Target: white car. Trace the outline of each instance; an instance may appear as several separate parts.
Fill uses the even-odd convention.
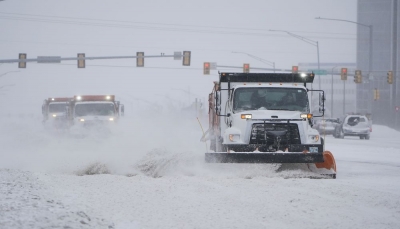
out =
[[[340,124],[336,126],[335,131],[333,135],[336,138],[344,138],[344,136],[359,136],[360,139],[370,139],[371,126],[370,125],[369,121],[366,116],[362,115],[347,115]]]

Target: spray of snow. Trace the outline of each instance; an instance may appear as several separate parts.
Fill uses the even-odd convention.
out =
[[[307,167],[295,165],[285,166],[270,164],[241,165],[204,163],[204,154],[207,146],[199,141],[202,133],[196,117],[190,116],[181,117],[171,113],[164,115],[141,117],[129,116],[121,118],[118,124],[109,128],[107,132],[89,131],[80,132],[76,130],[65,132],[43,126],[39,116],[20,118],[13,118],[2,123],[1,141],[4,149],[1,153],[4,159],[0,162],[2,167],[44,172],[74,174],[78,175],[115,174],[130,176],[141,174],[154,178],[166,176],[200,176],[242,177],[248,179],[259,176],[268,177],[308,177],[311,173]]]

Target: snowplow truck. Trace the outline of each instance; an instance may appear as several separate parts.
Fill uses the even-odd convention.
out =
[[[120,104],[120,102],[115,100],[115,95],[75,95],[69,102],[67,108],[67,115],[70,126],[77,125],[90,126],[102,124],[114,123],[118,121],[119,117],[124,115],[124,105]]]
[[[43,124],[47,124],[45,123],[50,122],[54,127],[59,128],[65,127],[66,123],[66,108],[68,103],[71,99],[72,98],[64,97],[55,97],[53,98],[49,98],[44,100],[43,105],[42,103]]]
[[[313,92],[319,96],[318,107],[318,113],[314,117],[322,117],[324,113],[324,91],[308,89],[306,85],[314,82],[314,73],[219,73],[219,81],[214,83],[213,91],[209,95],[209,128],[202,136],[201,141],[210,141],[210,151],[205,153],[205,162],[210,163],[297,163],[315,164],[315,168],[331,177],[336,179],[336,165],[333,155],[328,151],[324,151],[324,145],[323,140],[318,131],[312,128],[312,122],[313,114],[310,113],[311,101],[309,97]]]

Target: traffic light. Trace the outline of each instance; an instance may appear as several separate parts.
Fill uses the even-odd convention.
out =
[[[136,57],[137,62],[136,65],[138,67],[144,67],[144,52],[137,52]]]
[[[80,68],[85,68],[85,59],[78,59],[77,62],[77,67]],[[85,58],[85,54],[83,53],[78,53],[77,56],[79,58]]]
[[[19,56],[19,60],[26,60],[27,56],[28,55],[24,53],[20,53]],[[18,62],[18,68],[26,68],[26,62]]]
[[[248,63],[244,63],[246,64],[243,64],[243,72],[245,73],[249,73],[250,67]]]
[[[210,62],[204,62],[203,67],[203,74],[206,75],[210,75]]]
[[[355,73],[354,78],[354,82],[357,83],[362,83],[362,77],[361,70],[356,70]]]
[[[292,66],[292,73],[298,73],[298,66]]]
[[[189,51],[183,51],[183,66],[190,66],[191,56],[191,52]]]
[[[393,71],[388,71],[387,76],[387,80],[388,84],[393,84]]]
[[[379,90],[375,88],[374,91],[374,100],[379,100],[380,96],[380,94]]]
[[[347,80],[347,68],[341,68],[341,80]]]

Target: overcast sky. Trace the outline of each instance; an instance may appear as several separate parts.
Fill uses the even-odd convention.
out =
[[[90,1],[73,0],[65,1],[37,0],[8,0],[0,2],[0,59],[16,59],[19,53],[27,53],[28,58],[35,58],[39,56],[51,56],[74,57],[79,53],[84,53],[88,56],[131,56],[142,50],[146,55],[171,54],[175,51],[192,51],[191,67],[183,67],[181,61],[177,61],[172,58],[149,58],[145,60],[145,68],[136,68],[134,59],[114,60],[95,60],[87,61],[86,69],[77,69],[75,61],[64,61],[60,64],[40,64],[29,62],[26,69],[18,69],[17,64],[0,64],[0,95],[0,113],[14,113],[18,111],[26,113],[40,112],[41,103],[46,97],[69,96],[76,94],[115,94],[121,101],[133,105],[139,103],[150,105],[153,101],[165,99],[166,96],[189,103],[195,97],[205,99],[211,91],[213,81],[217,80],[217,71],[213,71],[209,77],[202,74],[202,63],[210,61],[225,66],[240,66],[244,63],[250,63],[251,67],[272,67],[244,53],[275,63],[277,68],[288,68],[299,63],[317,62],[317,48],[312,45],[281,32],[272,32],[268,30],[284,30],[319,42],[321,63],[328,62],[356,62],[356,28],[354,24],[334,21],[316,20],[317,16],[356,21],[356,0],[315,0],[299,1],[295,0],[273,1],[260,0],[238,1],[213,1],[209,0],[195,1],[171,0],[134,1],[122,0],[106,1],[102,0]],[[241,71],[241,69],[221,69],[221,71]],[[10,104],[17,103],[18,107],[11,108]]]

